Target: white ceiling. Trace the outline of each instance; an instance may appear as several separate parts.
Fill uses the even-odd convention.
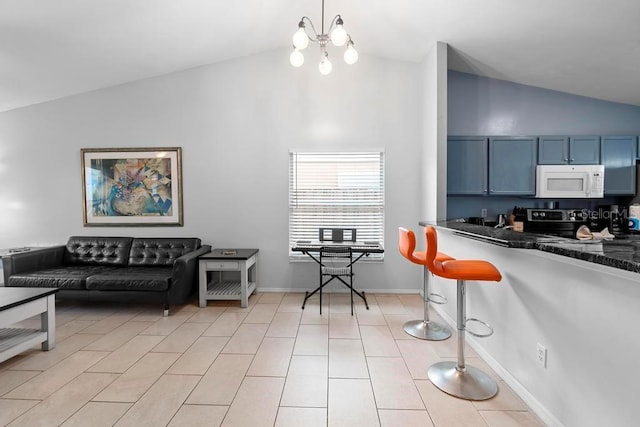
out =
[[[320,28],[322,0],[0,0],[0,112],[57,98],[291,45],[291,37],[301,16],[306,15]],[[450,45],[449,68],[530,85],[640,106],[640,0],[326,0],[326,24],[337,12],[341,15],[360,52],[392,59],[420,62],[436,40]]]

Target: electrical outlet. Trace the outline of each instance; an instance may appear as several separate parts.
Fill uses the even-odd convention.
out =
[[[537,360],[539,364],[546,368],[547,364],[547,350],[544,346],[539,343],[537,343]]]
[[[486,218],[487,216],[487,210],[486,208],[482,208],[481,211],[481,216],[482,218]]]

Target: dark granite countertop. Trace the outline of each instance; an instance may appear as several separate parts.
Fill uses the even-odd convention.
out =
[[[455,231],[455,233],[471,238],[506,247],[538,250],[624,270],[640,273],[640,235],[629,235],[617,236],[612,240],[604,240],[600,241],[571,239],[554,236],[521,232],[452,221],[432,222],[420,221],[421,226],[430,225]]]

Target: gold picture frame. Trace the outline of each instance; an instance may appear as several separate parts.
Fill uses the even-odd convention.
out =
[[[183,221],[181,148],[176,147],[168,148],[89,148],[81,149],[83,202],[83,221],[85,226],[183,226]]]

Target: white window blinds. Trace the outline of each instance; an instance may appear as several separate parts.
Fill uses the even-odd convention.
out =
[[[300,257],[300,253],[293,253],[291,249],[297,240],[318,240],[318,228],[323,227],[333,227],[356,228],[357,241],[376,241],[384,245],[384,152],[290,152],[289,175],[289,257]]]

